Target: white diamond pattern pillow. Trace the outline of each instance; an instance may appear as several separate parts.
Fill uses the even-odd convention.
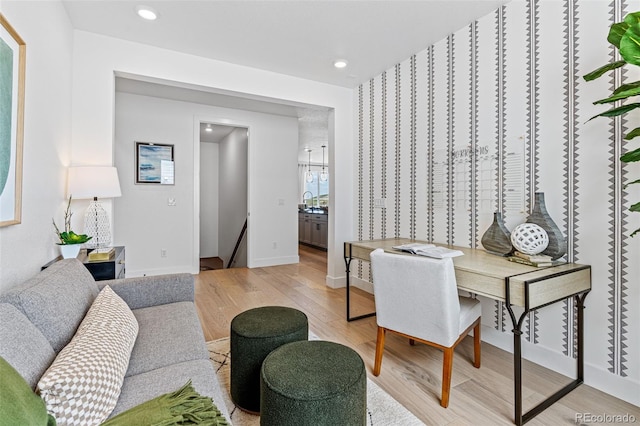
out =
[[[138,333],[138,324],[129,306],[107,285],[96,298],[71,341],[60,352],[52,364],[39,381],[38,389],[46,404],[48,410],[56,419],[58,425],[97,425],[104,421],[114,409],[119,396],[133,346]]]

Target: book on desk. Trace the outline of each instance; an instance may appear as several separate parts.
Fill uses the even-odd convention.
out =
[[[459,250],[451,249],[444,247],[438,247],[433,244],[415,243],[410,243],[391,247],[394,249],[414,254],[428,257],[441,259],[462,256],[463,252]]]

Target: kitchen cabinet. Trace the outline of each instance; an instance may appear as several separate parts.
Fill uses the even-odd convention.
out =
[[[326,250],[328,245],[328,214],[299,212],[299,242]]]

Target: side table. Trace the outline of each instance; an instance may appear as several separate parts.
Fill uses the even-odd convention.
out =
[[[104,280],[125,278],[125,246],[115,246],[115,254],[108,260],[104,260],[90,261],[88,258],[88,253],[92,250],[82,249],[77,257],[89,271],[96,281]],[[41,267],[42,271],[55,262],[63,258],[59,255],[58,257],[49,262]]]

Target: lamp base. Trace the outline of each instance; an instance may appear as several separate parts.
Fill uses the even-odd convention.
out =
[[[84,233],[93,238],[84,245],[88,248],[100,248],[109,246],[111,244],[110,221],[107,213],[98,200],[94,198],[87,209],[85,215]]]

